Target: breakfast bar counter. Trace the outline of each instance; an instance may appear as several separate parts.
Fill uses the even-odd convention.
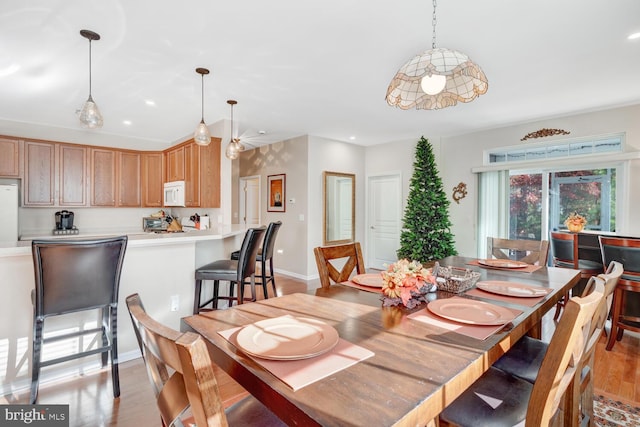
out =
[[[194,273],[195,269],[213,260],[226,258],[240,247],[246,227],[235,225],[177,233],[156,234],[133,230],[118,233],[95,230],[71,236],[57,236],[56,239],[87,239],[127,234],[129,238],[120,281],[118,320],[118,336],[119,358],[121,362],[139,357],[139,350],[124,301],[129,294],[138,293],[144,298],[145,305],[150,314],[164,323],[178,330],[181,318],[191,314],[194,294]],[[54,236],[21,236],[25,240],[9,243],[0,243],[0,288],[4,296],[0,301],[0,366],[15,367],[0,372],[0,394],[27,388],[30,383],[30,346],[33,320],[31,294],[35,286],[31,246],[31,238],[46,239]],[[52,323],[49,332],[63,329],[91,327],[97,322],[97,314],[90,312],[84,314],[71,314]],[[76,366],[86,369],[99,366],[100,357],[96,356],[78,360],[60,368],[53,366],[43,371],[43,380],[78,372]],[[68,346],[86,346],[87,342],[78,341]],[[45,346],[44,358],[51,357]]]

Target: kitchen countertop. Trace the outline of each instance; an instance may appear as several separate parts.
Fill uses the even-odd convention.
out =
[[[20,236],[20,240],[16,242],[0,242],[0,257],[14,256],[31,255],[31,241],[35,239],[83,239],[100,238],[110,236],[128,235],[128,246],[132,247],[153,246],[157,246],[211,240],[216,240],[223,239],[245,233],[247,226],[243,225],[234,224],[232,225],[219,225],[206,230],[187,229],[181,233],[164,233],[144,232],[139,229],[123,229],[119,231],[113,230],[92,230],[82,231],[78,234],[72,235],[48,235],[42,234],[24,235]]]

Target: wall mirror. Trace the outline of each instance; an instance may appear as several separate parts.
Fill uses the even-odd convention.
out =
[[[323,245],[330,245],[347,243],[355,241],[355,175],[353,174],[323,171],[323,200],[324,204],[323,217]]]

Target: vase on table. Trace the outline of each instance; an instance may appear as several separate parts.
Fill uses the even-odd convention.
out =
[[[570,232],[574,233],[578,233],[582,231],[584,229],[584,225],[578,224],[574,224],[568,223],[567,226]]]

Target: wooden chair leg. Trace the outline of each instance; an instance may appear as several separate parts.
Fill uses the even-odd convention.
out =
[[[621,313],[621,308],[622,290],[616,289],[613,295],[613,299],[612,303],[613,311],[611,318],[611,328],[608,341],[606,346],[606,350],[609,351],[612,349],[616,341],[619,332],[617,324],[619,317]]]
[[[201,290],[202,280],[196,280],[195,285],[194,301],[193,312],[194,315],[199,313],[200,307]]]

